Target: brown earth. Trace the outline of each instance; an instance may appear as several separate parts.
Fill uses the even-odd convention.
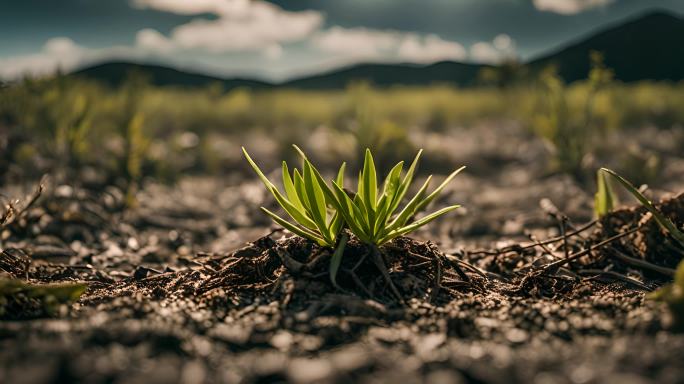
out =
[[[31,283],[85,282],[89,287],[76,303],[56,306],[26,294],[15,294],[4,300],[0,333],[0,383],[75,382],[233,382],[246,383],[269,382],[540,382],[596,383],[615,382],[683,382],[684,336],[671,332],[667,310],[645,297],[647,292],[663,284],[681,256],[641,208],[622,209],[597,224],[573,225],[548,201],[525,218],[534,242],[515,240],[493,247],[475,248],[497,233],[490,227],[482,237],[468,236],[462,245],[447,243],[451,233],[464,230],[448,219],[417,236],[443,240],[440,244],[402,237],[381,248],[381,256],[400,298],[392,291],[370,249],[352,239],[345,253],[335,288],[328,275],[329,251],[269,227],[256,210],[264,193],[254,184],[242,184],[213,197],[221,209],[213,209],[207,198],[214,181],[195,181],[173,189],[153,184],[141,191],[138,208],[123,210],[123,193],[113,187],[98,192],[64,185],[51,188],[2,232],[4,249],[0,263],[4,275]],[[684,221],[684,195],[664,201],[661,209],[681,225]],[[567,182],[562,177],[551,184]]]
[[[382,260],[398,293],[394,293],[371,251],[352,239],[344,257],[335,288],[328,275],[329,252],[279,230],[257,209],[261,204],[276,209],[259,182],[236,172],[222,178],[183,176],[174,187],[147,181],[136,195],[136,206],[127,208],[123,190],[102,184],[97,169],[70,181],[53,182],[26,211],[18,203],[16,219],[0,228],[0,280],[32,284],[87,284],[86,292],[75,302],[51,299],[24,286],[0,297],[0,383],[274,383],[386,383],[684,383],[684,335],[673,332],[668,309],[646,297],[649,292],[671,280],[672,269],[683,257],[642,208],[625,208],[596,223],[592,222],[592,185],[581,185],[568,176],[548,173],[550,159],[543,143],[516,127],[495,125],[413,138],[426,152],[423,168],[439,172],[467,163],[469,169],[448,186],[434,206],[458,203],[466,207],[382,248]],[[647,191],[653,200],[669,196],[660,207],[680,226],[684,223],[684,197],[666,193],[684,190],[684,160],[676,140],[660,131],[644,129],[608,138],[601,158],[586,159],[595,168],[623,154],[622,146],[637,142],[663,157],[659,182]],[[34,189],[16,183],[1,186],[2,197],[22,198]],[[80,286],[67,286],[65,296]]]

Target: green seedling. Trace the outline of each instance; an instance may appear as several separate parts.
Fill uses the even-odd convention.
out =
[[[600,209],[607,209],[606,213],[612,210],[612,202],[606,203],[607,195],[612,194],[612,191],[606,192],[609,188],[609,181],[605,176],[610,175],[628,191],[652,214],[659,226],[669,234],[676,242],[680,247],[684,248],[684,233],[677,227],[675,223],[658,211],[651,201],[645,196],[630,182],[612,170],[606,168],[602,168],[598,171],[599,183],[599,191],[597,194],[597,213],[599,210],[599,200],[603,205]],[[674,317],[675,325],[678,329],[684,330],[684,261],[679,263],[673,283],[665,286],[650,295],[652,299],[666,303]],[[604,190],[601,190],[601,182],[604,182]],[[604,195],[599,198],[600,193]]]
[[[366,149],[363,170],[359,173],[357,193],[348,193],[344,188],[345,162],[339,169],[337,176],[330,186],[299,147],[295,146],[303,161],[303,171],[295,170],[291,176],[286,162],[281,163],[285,195],[270,181],[251,158],[243,147],[243,152],[247,160],[279,204],[294,222],[289,221],[263,207],[261,209],[276,222],[295,234],[316,242],[321,246],[334,247],[339,237],[339,244],[331,257],[330,268],[331,282],[336,285],[335,278],[340,266],[346,243],[348,239],[346,234],[339,235],[344,225],[361,241],[370,245],[376,262],[388,281],[387,271],[380,258],[378,247],[397,237],[411,232],[447,213],[460,207],[460,205],[448,206],[414,221],[414,216],[430,204],[453,178],[466,167],[461,167],[448,176],[433,192],[427,193],[432,176],[429,176],[413,198],[399,211],[400,206],[411,185],[422,151],[419,151],[406,173],[402,178],[403,162],[396,164],[385,178],[382,188],[378,187],[377,172],[371,151]]]
[[[604,173],[610,175],[639,201],[653,216],[662,229],[666,231],[680,246],[684,248],[684,233],[668,218],[660,212],[657,209],[649,199],[645,196],[630,182],[612,170],[605,168],[601,168],[598,173]]]
[[[666,303],[674,317],[675,322],[675,326],[681,330],[684,330],[684,261],[679,263],[679,264],[675,274],[675,279],[673,283],[665,286],[650,295],[651,298],[658,301]]]
[[[596,217],[601,218],[613,210],[618,201],[617,196],[614,191],[612,184],[607,173],[601,170],[597,171],[597,191],[595,195],[595,201],[594,208]]]
[[[401,301],[401,296],[391,281],[388,271],[383,261],[378,247],[397,237],[411,232],[452,210],[459,208],[459,205],[449,206],[427,215],[418,220],[414,220],[414,216],[434,200],[454,177],[466,167],[461,167],[448,176],[431,194],[427,192],[431,179],[430,175],[417,193],[401,210],[397,211],[412,182],[415,171],[422,152],[420,150],[402,179],[403,161],[396,164],[387,175],[381,189],[378,188],[376,167],[370,150],[366,149],[363,170],[359,173],[357,190],[353,197],[344,190],[343,180],[344,164],[330,189],[321,176],[310,163],[303,151],[295,146],[302,158],[306,167],[310,168],[322,189],[327,202],[329,201],[352,233],[363,242],[371,245],[372,257],[397,298]],[[346,237],[343,237],[340,246],[331,259],[330,274],[332,283],[336,286],[335,277],[341,261]]]
[[[87,285],[80,283],[64,283],[42,284],[31,284],[18,279],[0,278],[0,316],[5,316],[5,306],[10,299],[18,295],[22,295],[31,298],[40,300],[47,313],[54,313],[57,304],[68,303],[77,301],[87,288]]]
[[[419,151],[403,178],[402,174],[403,162],[396,164],[385,178],[382,188],[378,188],[377,173],[371,151],[366,149],[363,169],[359,175],[357,191],[353,199],[345,192],[341,183],[334,181],[332,190],[325,191],[337,211],[343,218],[352,233],[362,241],[376,246],[380,246],[397,237],[411,232],[452,210],[457,209],[461,205],[456,205],[445,207],[418,220],[413,221],[414,216],[421,211],[440,194],[444,188],[464,167],[459,168],[451,174],[431,193],[427,192],[432,176],[427,179],[413,198],[399,212],[398,209],[411,184],[422,151]]]
[[[324,182],[319,173],[308,160],[304,162],[302,173],[296,167],[291,175],[286,161],[282,162],[282,175],[285,194],[280,191],[264,174],[243,147],[243,153],[250,164],[266,187],[273,195],[278,203],[293,221],[288,221],[264,207],[260,208],[277,223],[295,234],[313,241],[324,247],[334,247],[339,233],[343,224],[342,216],[334,212],[329,212],[328,206],[333,203],[325,192],[330,190],[329,186]],[[345,164],[343,163],[339,170],[336,182],[342,185],[344,176]]]
[[[584,182],[586,177],[584,166],[586,155],[595,150],[596,141],[600,134],[606,131],[608,125],[597,119],[604,118],[597,110],[600,96],[612,85],[613,72],[604,65],[603,55],[593,50],[590,54],[591,69],[586,84],[586,95],[582,97],[583,102],[579,105],[573,102],[573,87],[567,85],[559,74],[556,67],[550,67],[542,71],[539,78],[540,88],[538,92],[538,111],[533,116],[532,125],[535,132],[550,145],[553,150],[553,170],[568,173],[579,181]]]
[[[431,179],[431,175],[412,199],[397,213],[398,208],[410,186],[422,151],[419,151],[404,177],[401,177],[403,161],[394,166],[385,179],[381,191],[378,187],[376,167],[370,150],[366,150],[363,170],[359,173],[358,190],[352,198],[344,189],[344,179],[345,163],[340,168],[331,188],[301,150],[295,146],[303,160],[303,173],[296,169],[291,177],[286,161],[282,163],[283,183],[287,196],[283,195],[278,189],[264,174],[243,147],[244,155],[257,173],[264,184],[284,210],[296,223],[289,222],[263,207],[262,210],[270,216],[279,224],[296,234],[315,241],[324,246],[333,246],[343,223],[347,225],[353,234],[364,242],[379,246],[397,237],[413,231],[448,212],[460,207],[460,205],[445,207],[418,220],[412,221],[414,215],[421,211],[440,194],[444,188],[464,167],[459,168],[451,174],[431,193],[427,192]],[[331,216],[325,207],[332,206],[335,211]]]
[[[50,296],[54,297],[57,301],[62,302],[76,301],[86,291],[87,285],[80,283],[65,283],[43,284],[30,284],[18,279],[14,279],[0,278],[0,296],[6,296],[21,293],[25,293],[28,297],[35,298]]]

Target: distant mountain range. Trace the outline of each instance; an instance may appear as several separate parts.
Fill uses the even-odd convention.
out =
[[[677,81],[684,80],[684,19],[674,14],[663,12],[653,12],[601,30],[524,64],[530,72],[534,73],[550,65],[557,66],[560,76],[569,82],[586,78],[590,68],[589,56],[591,51],[603,52],[605,64],[614,71],[616,79],[628,82],[643,80],[662,80]],[[214,76],[183,71],[162,66],[121,62],[108,62],[77,70],[71,76],[95,79],[114,86],[122,83],[130,71],[134,70],[144,73],[153,84],[160,86],[183,86],[194,87],[221,83],[226,90],[238,87],[261,88],[282,87],[304,89],[339,89],[355,81],[367,81],[377,86],[447,84],[462,86],[470,86],[476,83],[481,70],[492,66],[481,64],[472,64],[447,61],[428,65],[404,64],[360,64],[320,74],[277,83],[246,79],[226,79]]]
[[[344,88],[349,82],[364,80],[381,87],[393,85],[424,85],[434,83],[449,83],[464,86],[473,85],[480,70],[486,67],[492,67],[487,65],[462,63],[449,61],[445,61],[427,65],[405,64],[362,64],[332,71],[327,73],[305,77],[288,81],[278,85],[291,88],[312,89],[331,89]]]
[[[684,79],[684,19],[671,13],[654,12],[600,31],[527,63],[532,70],[541,68],[553,63],[558,66],[559,74],[568,82],[586,78],[590,67],[589,56],[591,51],[603,52],[605,65],[613,70],[617,79],[627,82],[643,80],[662,80],[679,81]]]
[[[259,88],[271,87],[273,84],[257,80],[245,79],[225,79],[209,75],[190,72],[157,65],[142,64],[126,62],[106,62],[78,70],[72,73],[71,76],[92,79],[101,81],[109,85],[115,86],[120,84],[125,81],[128,75],[132,72],[137,72],[142,74],[149,79],[152,84],[160,86],[175,86],[198,87],[205,86],[216,83],[221,83],[227,89],[240,87]]]

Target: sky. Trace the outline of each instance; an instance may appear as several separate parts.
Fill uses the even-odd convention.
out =
[[[11,80],[27,75],[48,75],[58,70],[66,72],[100,62],[116,60],[158,64],[225,77],[246,77],[277,81],[303,76],[357,63],[374,62],[395,62],[425,64],[446,60],[480,63],[495,63],[508,59],[528,60],[610,24],[653,10],[665,10],[684,15],[684,0],[269,0],[0,0],[0,79]]]

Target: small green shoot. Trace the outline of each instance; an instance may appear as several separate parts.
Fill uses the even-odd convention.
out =
[[[651,201],[646,197],[630,182],[612,170],[605,168],[601,168],[599,172],[603,172],[612,176],[616,180],[640,202],[653,216],[658,224],[682,247],[684,247],[684,233],[668,218],[658,211]]]
[[[339,244],[331,257],[329,274],[333,285],[337,286],[336,277],[348,238],[347,234],[341,232],[344,224],[362,242],[372,245],[375,251],[378,247],[397,237],[411,232],[445,214],[460,207],[459,205],[448,206],[414,221],[413,218],[434,200],[451,180],[466,167],[461,167],[448,176],[435,190],[428,194],[431,175],[416,194],[401,210],[397,211],[411,184],[422,150],[418,152],[406,174],[402,177],[403,161],[396,164],[385,178],[381,189],[378,184],[376,167],[370,150],[366,149],[363,169],[359,174],[357,192],[351,197],[344,189],[344,179],[345,163],[341,165],[331,188],[300,148],[295,146],[303,161],[303,173],[296,169],[291,176],[286,162],[282,163],[283,183],[286,195],[282,194],[278,189],[265,175],[242,147],[243,153],[266,187],[285,211],[295,222],[290,222],[263,207],[260,208],[276,222],[295,234],[316,242],[321,246],[334,247],[339,236]]]
[[[283,183],[285,194],[281,193],[278,189],[264,174],[243,147],[242,149],[245,157],[266,187],[273,195],[278,203],[294,222],[290,222],[264,207],[260,208],[277,223],[295,234],[313,241],[322,246],[329,247],[334,247],[339,233],[342,228],[343,222],[341,215],[328,212],[328,207],[331,203],[324,192],[330,189],[320,176],[318,172],[309,161],[305,161],[302,172],[295,168],[291,175],[287,163],[283,160],[282,167]],[[338,183],[343,183],[343,179],[345,164],[341,165],[337,180]]]
[[[412,221],[413,217],[435,199],[452,179],[466,167],[461,167],[448,176],[431,194],[427,192],[431,179],[430,175],[417,193],[404,207],[401,211],[397,211],[411,184],[422,150],[418,153],[402,179],[403,161],[396,164],[387,175],[380,189],[378,185],[376,168],[371,151],[366,149],[363,170],[359,173],[357,192],[353,198],[346,193],[340,178],[332,183],[333,187],[329,189],[319,173],[315,173],[328,201],[332,204],[353,234],[363,242],[379,246],[397,237],[411,232],[441,216],[461,206],[457,205],[445,207],[418,220]],[[302,151],[298,150],[306,165],[308,161]]]
[[[684,330],[684,261],[681,261],[676,270],[674,282],[663,287],[650,295],[652,299],[666,303],[674,316],[675,320],[675,326],[683,330]]]
[[[80,283],[64,283],[42,284],[31,284],[18,279],[0,278],[0,316],[5,316],[5,304],[13,297],[20,295],[25,295],[26,297],[40,300],[45,310],[49,313],[55,312],[56,304],[73,302],[78,300],[82,294],[86,291],[87,285]]]
[[[599,170],[597,173],[597,192],[595,195],[595,203],[594,208],[596,217],[601,218],[613,210],[618,201],[617,196],[612,188],[612,184],[606,172]]]

